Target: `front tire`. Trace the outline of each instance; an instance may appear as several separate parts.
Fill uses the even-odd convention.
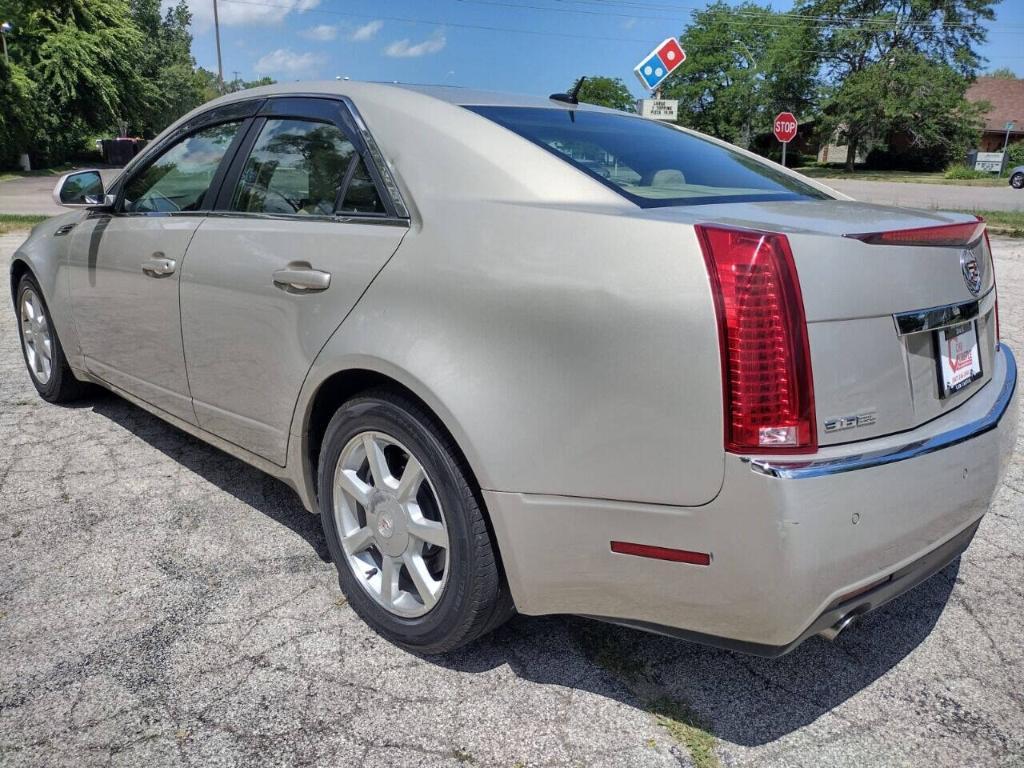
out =
[[[1020,189],[1024,188],[1024,172],[1017,172],[1012,175],[1009,180],[1009,183],[1012,188],[1020,190]]]
[[[50,403],[65,403],[80,398],[86,390],[86,385],[76,379],[70,369],[47,306],[37,282],[31,274],[24,274],[19,282],[16,294],[16,306],[19,334],[26,366],[33,384],[42,398]]]
[[[478,493],[454,443],[427,412],[414,401],[388,392],[373,392],[347,402],[336,412],[325,433],[318,470],[318,491],[324,532],[342,589],[355,612],[383,637],[408,649],[429,654],[444,653],[468,644],[512,615],[511,604]]]

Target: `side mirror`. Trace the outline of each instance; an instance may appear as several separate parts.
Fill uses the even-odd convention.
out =
[[[75,208],[80,207],[92,207],[103,206],[106,202],[102,178],[98,170],[86,170],[66,174],[60,178],[54,189],[53,196],[54,200],[58,205]]]

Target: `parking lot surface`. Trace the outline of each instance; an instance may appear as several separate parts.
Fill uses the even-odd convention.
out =
[[[931,580],[863,620],[832,644],[814,637],[787,657],[764,660],[574,618],[517,618],[491,636],[448,657],[422,658],[396,648],[372,633],[343,601],[317,519],[305,512],[289,488],[111,395],[99,394],[72,407],[50,406],[38,398],[24,369],[11,304],[0,309],[0,766],[207,766],[222,765],[511,766],[928,766],[1022,766],[1024,761],[1024,451],[1021,441],[1003,486],[968,553]],[[1024,244],[995,239],[1003,339],[1024,352]],[[0,264],[5,268],[23,233],[0,238]]]

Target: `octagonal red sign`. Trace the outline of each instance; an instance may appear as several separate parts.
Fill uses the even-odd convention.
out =
[[[781,112],[776,117],[774,121],[773,128],[774,135],[780,142],[787,143],[793,140],[797,133],[798,123],[794,115],[790,112]]]

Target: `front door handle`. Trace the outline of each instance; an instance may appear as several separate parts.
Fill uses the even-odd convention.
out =
[[[171,259],[165,258],[160,254],[154,254],[154,258],[148,259],[142,263],[142,271],[149,276],[154,277],[165,277],[174,273],[176,266],[176,261]]]
[[[330,286],[331,277],[330,273],[306,267],[295,266],[278,270],[273,273],[273,281],[276,286],[288,292],[297,293],[306,293],[324,291]]]

